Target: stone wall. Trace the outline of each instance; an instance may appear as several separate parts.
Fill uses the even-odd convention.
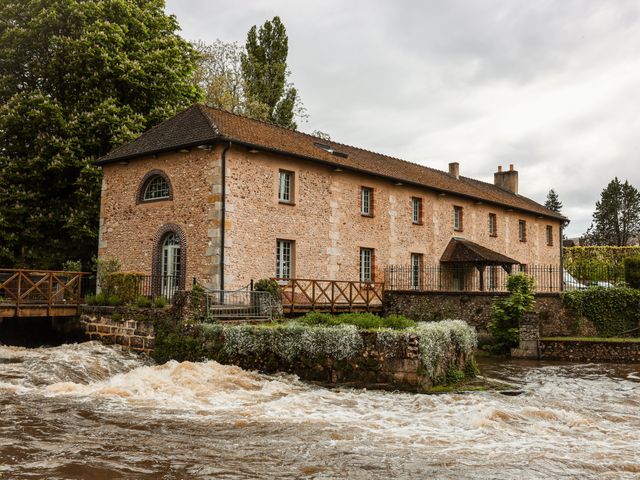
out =
[[[83,306],[81,312],[80,319],[81,327],[89,340],[97,340],[106,345],[120,345],[130,351],[149,354],[154,350],[155,342],[154,321],[161,318],[169,318],[169,310],[161,309],[145,309],[122,307],[111,307]]]
[[[586,362],[640,363],[640,341],[618,342],[590,341],[554,340],[542,339],[539,343],[539,347],[540,359]]]
[[[430,321],[451,318],[460,319],[475,327],[479,333],[487,333],[487,325],[491,318],[493,300],[497,297],[504,297],[509,294],[505,292],[492,293],[488,292],[425,292],[403,291],[386,291],[384,300],[385,314],[400,314],[419,321]],[[559,294],[536,294],[534,312],[539,318],[540,332],[541,336],[592,336],[596,334],[595,326],[589,320],[584,318],[578,319],[574,312],[564,308]]]

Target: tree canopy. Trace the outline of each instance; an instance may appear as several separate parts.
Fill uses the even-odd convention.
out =
[[[592,245],[604,245],[627,246],[633,238],[640,235],[640,192],[627,181],[622,183],[616,176],[601,193],[601,199],[597,202],[592,223],[586,235],[587,242]]]
[[[212,44],[197,42],[193,45],[201,55],[193,82],[205,91],[205,101],[208,105],[291,129],[297,129],[296,119],[306,118],[304,107],[297,90],[288,80],[290,73],[287,66],[288,48],[288,39],[285,28],[278,16],[258,27],[254,26],[249,30],[244,48],[236,43],[227,43],[217,40]]]
[[[553,211],[560,213],[563,207],[562,203],[559,199],[557,192],[552,188],[548,193],[545,203],[545,207]]]
[[[197,54],[190,44],[177,34],[179,28],[175,17],[164,14],[164,0],[131,1],[127,0],[36,0],[30,1],[0,0],[0,265],[59,268],[65,259],[81,259],[87,267],[97,245],[101,174],[92,161],[199,99],[201,91],[191,82]]]

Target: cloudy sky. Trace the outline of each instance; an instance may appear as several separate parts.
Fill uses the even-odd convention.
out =
[[[520,172],[520,193],[543,203],[549,187],[557,190],[572,221],[566,234],[579,235],[588,227],[596,200],[607,182],[616,175],[640,186],[640,2],[636,0],[604,2],[600,0],[446,0],[415,1],[405,0],[333,0],[308,2],[297,0],[167,0],[167,11],[177,16],[186,39],[245,43],[247,29],[279,14],[289,35],[289,64],[294,82],[311,117],[299,129],[310,132],[316,129],[330,133],[332,139],[442,169],[451,161],[460,161],[461,174],[491,181],[497,165],[513,163]]]

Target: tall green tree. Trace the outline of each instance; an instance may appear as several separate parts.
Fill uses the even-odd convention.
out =
[[[296,109],[299,104],[297,90],[293,85],[287,82],[288,76],[287,64],[288,50],[288,38],[285,27],[277,15],[270,21],[266,21],[259,29],[254,25],[248,32],[246,43],[246,50],[241,57],[241,63],[247,106],[250,116],[263,119],[286,128],[296,129],[297,125],[295,121]]]
[[[597,202],[592,223],[586,235],[587,243],[594,245],[606,245],[625,246],[629,244],[632,239],[640,234],[640,192],[627,181],[622,183],[616,176],[601,193],[601,199]]]
[[[545,207],[551,210],[560,213],[563,207],[562,201],[561,202],[557,193],[554,189],[550,189],[548,193],[545,203]]]
[[[177,32],[179,28],[175,17],[164,14],[164,0],[34,0],[28,1],[0,0],[0,265],[59,268],[66,259],[81,259],[86,267],[97,246],[101,174],[92,161],[199,99],[201,91],[191,82],[197,53]]]

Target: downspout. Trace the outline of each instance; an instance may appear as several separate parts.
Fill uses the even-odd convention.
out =
[[[219,282],[219,289],[224,291],[225,285],[224,280],[225,274],[224,270],[225,260],[225,232],[226,210],[226,155],[232,144],[230,140],[227,145],[223,150],[221,156],[221,196],[220,219],[220,253],[219,257],[220,261],[219,268],[219,273],[220,277]]]
[[[562,292],[564,289],[564,260],[563,255],[564,257],[563,246],[563,235],[564,221],[560,222],[559,235],[560,260],[560,273],[559,271],[560,279],[560,291]]]

